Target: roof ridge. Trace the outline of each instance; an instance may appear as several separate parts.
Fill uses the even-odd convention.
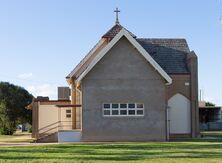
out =
[[[120,24],[116,24],[101,37],[103,38],[113,38],[122,30],[120,29],[125,29],[126,31],[130,33],[130,35],[134,38],[136,38],[136,36],[131,32],[121,25]]]

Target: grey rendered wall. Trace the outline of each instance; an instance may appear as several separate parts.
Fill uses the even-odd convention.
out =
[[[126,38],[122,38],[97,64],[85,77],[82,82],[82,89],[83,105],[82,116],[83,116],[82,123],[82,141],[136,141],[155,140],[162,141],[166,140],[165,107],[165,84],[161,76],[154,69],[138,52],[128,41]],[[144,113],[144,117],[103,117],[102,110],[102,103],[128,103],[130,102],[135,103],[137,102],[144,103],[145,108]]]

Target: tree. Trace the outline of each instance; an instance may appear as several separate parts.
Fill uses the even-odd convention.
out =
[[[206,104],[204,105],[209,106],[215,106],[215,104],[211,102],[206,102]]]
[[[28,122],[29,123],[31,123],[32,116],[31,115],[31,110],[27,110],[25,107],[32,102],[33,97],[28,91],[23,88],[19,86],[14,85],[7,82],[0,82],[0,134],[12,135],[11,134],[16,130],[16,125]]]

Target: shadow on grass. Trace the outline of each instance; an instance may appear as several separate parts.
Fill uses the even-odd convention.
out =
[[[217,158],[222,159],[222,142],[216,142],[212,143],[207,141],[201,142],[180,142],[150,143],[145,143],[111,144],[61,144],[57,145],[28,147],[12,148],[8,148],[0,149],[0,159],[5,160],[20,160],[21,162],[34,159],[38,161],[43,160],[58,160],[81,161],[81,160],[88,161],[108,161],[106,160],[115,161],[138,161],[147,159],[170,158]]]
[[[222,158],[222,154],[220,151],[219,153],[209,152],[201,153],[203,152],[163,152],[165,153],[159,152],[161,153],[151,152],[148,153],[144,152],[145,153],[137,152],[127,152],[123,153],[111,153],[107,155],[97,153],[85,155],[75,155],[74,154],[64,155],[59,157],[55,155],[47,156],[0,156],[0,159],[5,160],[31,160],[33,159],[37,161],[38,160],[46,160],[44,161],[51,160],[68,160],[77,161],[81,160],[90,161],[108,161],[106,160],[115,161],[136,161],[148,159],[163,158],[161,159],[168,158],[214,158],[214,159],[218,158]],[[82,154],[81,152],[77,154]]]

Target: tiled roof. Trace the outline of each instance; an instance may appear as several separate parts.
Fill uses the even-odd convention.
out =
[[[185,74],[189,73],[189,71],[187,65],[187,60],[186,58],[188,54],[189,56],[190,51],[187,43],[185,39],[166,39],[136,38],[136,36],[129,31],[127,30],[131,35],[131,36],[135,38],[138,42],[151,56],[163,69],[166,73],[171,74]],[[102,38],[111,38],[111,39],[117,35],[120,31],[123,27],[119,24],[115,24],[107,33],[102,36]],[[88,54],[87,57],[83,59],[80,63],[66,78],[70,78],[75,75],[75,73],[82,65],[83,61],[88,60]],[[86,67],[91,63],[87,63]],[[90,56],[92,55],[91,53]]]
[[[113,38],[119,33],[122,28],[124,28],[125,29],[124,27],[119,24],[115,24],[111,29],[102,36],[102,38]],[[136,36],[132,33],[126,29],[128,31],[131,35],[132,37],[136,38]]]
[[[187,66],[187,62],[186,57],[190,51],[187,43],[185,39],[148,39],[140,38],[136,40],[141,44],[141,45],[165,71],[169,74],[184,74],[189,73]]]

